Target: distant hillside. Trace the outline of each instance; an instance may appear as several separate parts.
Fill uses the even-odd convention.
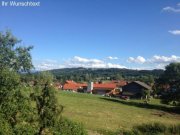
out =
[[[57,69],[51,70],[49,71],[53,73],[57,79],[62,81],[65,80],[85,81],[94,80],[117,80],[123,79],[128,80],[142,80],[146,81],[147,80],[151,80],[155,78],[158,78],[163,72],[163,70],[156,69],[154,70],[138,70],[126,69],[108,68],[109,69],[100,68],[96,69],[92,68],[66,68],[62,69]]]

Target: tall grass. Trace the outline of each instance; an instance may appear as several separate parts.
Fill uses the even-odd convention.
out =
[[[144,124],[136,126],[135,125],[131,131],[125,131],[121,134],[124,135],[180,135],[180,124],[176,125],[168,125],[161,123],[147,123],[149,124]]]
[[[113,131],[99,130],[98,132],[104,135],[180,135],[180,124],[174,125],[168,125],[161,123],[146,123],[148,124],[137,125],[139,126],[134,126],[132,130],[127,130],[117,131],[111,132]]]

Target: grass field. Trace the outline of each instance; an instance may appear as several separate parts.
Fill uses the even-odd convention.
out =
[[[103,130],[110,131],[116,131],[121,129],[128,130],[132,128],[133,126],[138,125],[144,123],[156,122],[160,122],[166,124],[175,124],[180,123],[180,114],[169,112],[171,110],[169,106],[162,105],[159,100],[155,99],[152,99],[149,105],[144,104],[143,101],[139,100],[131,100],[127,101],[118,99],[111,98],[107,98],[100,96],[95,95],[85,94],[66,92],[59,92],[58,97],[58,101],[60,104],[64,106],[63,116],[67,117],[72,120],[83,124],[87,130],[92,131],[99,131]]]

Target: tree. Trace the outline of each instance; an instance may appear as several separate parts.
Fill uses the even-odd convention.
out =
[[[145,103],[148,103],[150,100],[150,90],[148,90],[142,89],[142,94],[141,92],[142,98],[146,99],[145,100]]]
[[[0,32],[0,69],[4,68],[8,68],[12,70],[14,70],[20,72],[26,72],[33,68],[31,55],[30,54],[30,50],[34,47],[30,46],[26,47],[19,46],[21,42],[22,41],[18,39],[12,35],[10,31],[5,31],[7,32]]]
[[[11,131],[16,134],[22,134],[22,132],[26,133],[27,132],[32,133],[32,134],[36,132],[37,126],[36,121],[34,118],[35,115],[33,106],[31,106],[31,102],[30,99],[25,92],[21,92],[25,89],[21,86],[20,77],[15,71],[11,71],[8,69],[1,69],[0,72],[0,120],[1,118],[4,122],[4,127],[5,125],[7,129],[9,127],[7,130]],[[0,129],[0,132],[4,132],[4,130]],[[3,126],[3,123],[1,123],[1,126]]]
[[[155,81],[154,82],[154,77],[151,75],[147,76],[149,77],[148,80],[149,80],[149,84],[152,86],[153,85]]]
[[[164,91],[165,93],[163,97],[163,98],[166,102],[170,102],[173,101],[175,103],[176,102],[180,103],[180,63],[172,63],[167,66],[166,67],[164,72],[161,77],[157,80],[157,88],[158,86],[162,86],[162,88],[163,88],[168,85],[168,89],[165,91]]]
[[[0,33],[0,117],[3,121],[4,122],[0,124],[3,126],[3,123],[6,128],[10,128],[7,130],[11,131],[15,134],[23,134],[27,132],[31,133],[32,134],[36,132],[37,124],[33,123],[34,121],[34,110],[31,104],[30,98],[22,91],[25,89],[21,84],[19,72],[28,72],[33,67],[31,59],[30,51],[33,47],[23,47],[19,46],[20,42],[22,42],[12,35],[10,31],[6,31],[5,33],[1,32]],[[4,132],[4,131],[0,129],[1,130],[0,132]]]
[[[91,74],[86,73],[85,76],[85,81],[89,82],[90,80],[91,82]]]
[[[62,112],[63,108],[62,106],[58,104],[57,99],[55,95],[55,91],[56,92],[52,85],[53,81],[53,75],[48,72],[41,72],[36,75],[37,82],[34,91],[35,92],[31,94],[31,96],[35,101],[39,119],[39,125],[40,125],[38,133],[40,135],[46,133],[53,133],[55,129],[54,128],[60,120],[61,116],[61,112]]]
[[[117,75],[116,73],[114,79],[117,80],[123,80],[123,78],[121,74],[117,73]]]

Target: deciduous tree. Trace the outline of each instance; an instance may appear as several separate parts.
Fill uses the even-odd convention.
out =
[[[180,103],[180,63],[172,63],[167,66],[166,67],[164,72],[162,76],[157,80],[158,84],[159,85],[163,86],[167,86],[168,84],[169,88],[164,92],[166,92],[164,97],[163,99],[168,102],[174,101],[173,102],[175,103],[176,102]]]
[[[15,36],[14,37],[10,31],[5,31],[7,32],[0,32],[0,69],[4,68],[8,68],[12,70],[19,71],[17,72],[21,71],[26,72],[33,68],[31,54],[30,56],[30,51],[33,47],[32,46],[24,47],[20,46],[21,40],[17,39]]]

